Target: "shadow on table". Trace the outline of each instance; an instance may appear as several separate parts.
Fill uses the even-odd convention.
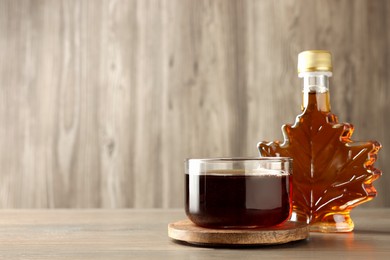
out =
[[[288,243],[271,245],[237,245],[215,244],[211,244],[193,243],[183,242],[185,241],[171,240],[175,243],[181,245],[192,247],[210,248],[217,249],[236,249],[234,250],[241,249],[275,249],[292,248],[305,245],[309,242],[308,241],[306,238],[306,240],[294,241]]]

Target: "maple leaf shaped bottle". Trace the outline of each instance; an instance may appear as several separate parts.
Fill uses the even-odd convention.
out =
[[[327,51],[315,50],[301,52],[298,57],[298,76],[303,79],[303,96],[302,113],[296,117],[295,125],[285,124],[282,128],[284,142],[261,142],[257,145],[262,157],[274,156],[293,157],[293,217],[309,222],[311,231],[328,232],[348,232],[353,230],[354,225],[349,212],[358,205],[374,198],[377,192],[371,183],[381,175],[380,169],[373,168],[381,145],[375,141],[358,142],[350,140],[353,133],[353,126],[348,123],[339,123],[337,117],[330,112],[329,85],[329,79],[332,75],[331,53]]]

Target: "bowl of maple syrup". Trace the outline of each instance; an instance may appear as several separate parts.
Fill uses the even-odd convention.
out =
[[[218,158],[196,159],[187,159],[185,169],[185,210],[188,217],[193,223],[201,227],[212,228],[266,228],[282,224],[290,218],[292,211],[292,159],[285,157],[268,157],[264,158]]]

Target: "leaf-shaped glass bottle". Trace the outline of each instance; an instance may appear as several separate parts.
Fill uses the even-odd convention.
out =
[[[353,231],[354,225],[350,215],[350,210],[362,203],[373,199],[376,195],[376,191],[372,184],[382,173],[379,169],[373,168],[381,145],[375,141],[358,142],[350,140],[353,133],[353,125],[346,123],[339,123],[337,117],[330,112],[329,85],[329,78],[332,74],[331,54],[327,51],[320,51],[304,51],[298,55],[298,69],[299,77],[303,78],[303,96],[302,113],[296,117],[295,125],[286,124],[282,128],[284,142],[260,142],[258,146],[261,156],[281,156],[293,158],[293,196],[294,218],[304,218],[310,225],[311,231],[328,232],[344,232]]]

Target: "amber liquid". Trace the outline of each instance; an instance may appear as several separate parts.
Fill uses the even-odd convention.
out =
[[[373,164],[376,159],[376,155],[381,147],[379,143],[374,141],[362,142],[355,142],[350,139],[353,132],[353,126],[347,123],[338,123],[337,117],[330,113],[329,93],[304,93],[303,113],[297,117],[294,125],[284,125],[282,129],[285,137],[285,142],[259,142],[259,149],[262,156],[284,156],[293,158],[293,207],[298,216],[306,217],[311,226],[311,231],[335,232],[353,231],[353,223],[349,215],[351,209],[362,203],[370,200],[376,195],[376,191],[372,184],[381,174],[380,170],[374,168]]]
[[[291,196],[290,197],[291,188],[290,175],[278,176],[219,175],[186,175],[185,187],[186,191],[186,214],[195,224],[205,227],[222,228],[269,227],[283,222],[288,219],[292,209]]]

